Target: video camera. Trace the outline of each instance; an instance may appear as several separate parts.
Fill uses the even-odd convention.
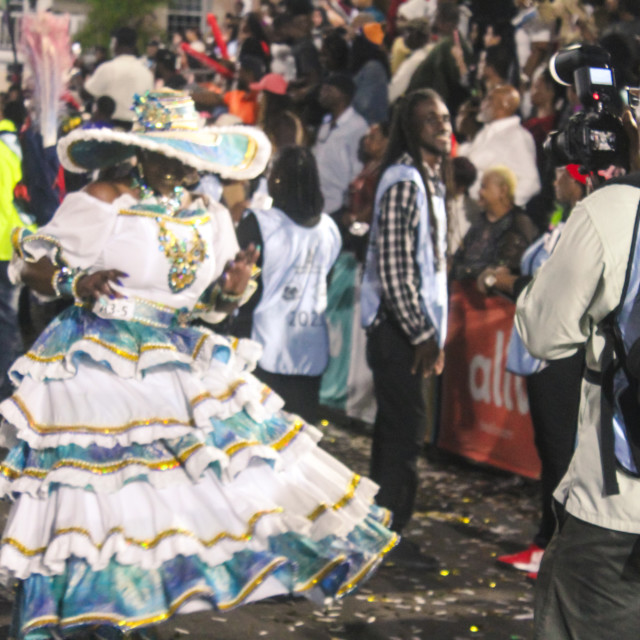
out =
[[[610,64],[610,54],[600,46],[577,44],[559,51],[550,59],[549,68],[555,81],[568,87],[574,84],[579,100],[585,109],[572,116],[563,130],[552,131],[543,145],[554,165],[579,164],[590,172],[616,165],[629,169],[629,141],[621,120],[623,99],[616,86],[615,76]],[[632,94],[625,88],[625,98],[628,105]]]

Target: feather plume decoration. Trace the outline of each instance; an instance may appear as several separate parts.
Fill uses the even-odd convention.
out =
[[[59,117],[61,109],[61,98],[66,86],[73,61],[69,32],[69,14],[58,15],[48,12],[25,13],[22,20],[21,48],[26,66],[30,69],[33,85],[33,95],[36,121],[39,126],[45,148],[56,144]]]

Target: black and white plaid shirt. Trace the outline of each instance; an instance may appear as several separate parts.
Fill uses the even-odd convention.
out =
[[[382,197],[378,231],[378,262],[377,266],[382,286],[382,299],[379,312],[373,324],[375,326],[388,316],[399,325],[412,344],[417,344],[431,337],[436,332],[429,318],[422,310],[420,302],[420,292],[421,275],[415,257],[417,249],[417,230],[420,217],[420,212],[417,202],[418,189],[412,181],[402,181],[391,186]],[[444,187],[438,178],[427,168],[434,197],[444,194]],[[405,153],[397,163],[413,165],[412,157]]]

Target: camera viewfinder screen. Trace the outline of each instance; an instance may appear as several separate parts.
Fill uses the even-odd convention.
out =
[[[598,151],[615,151],[616,145],[616,137],[615,132],[599,130],[591,130],[590,133],[591,149]]]
[[[590,67],[589,70],[590,79],[593,84],[602,85],[613,86],[613,77],[611,69]]]

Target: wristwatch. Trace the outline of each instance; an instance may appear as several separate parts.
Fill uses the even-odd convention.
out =
[[[497,282],[497,279],[494,273],[488,273],[485,277],[483,281],[484,285],[488,288],[490,288],[494,287]]]

